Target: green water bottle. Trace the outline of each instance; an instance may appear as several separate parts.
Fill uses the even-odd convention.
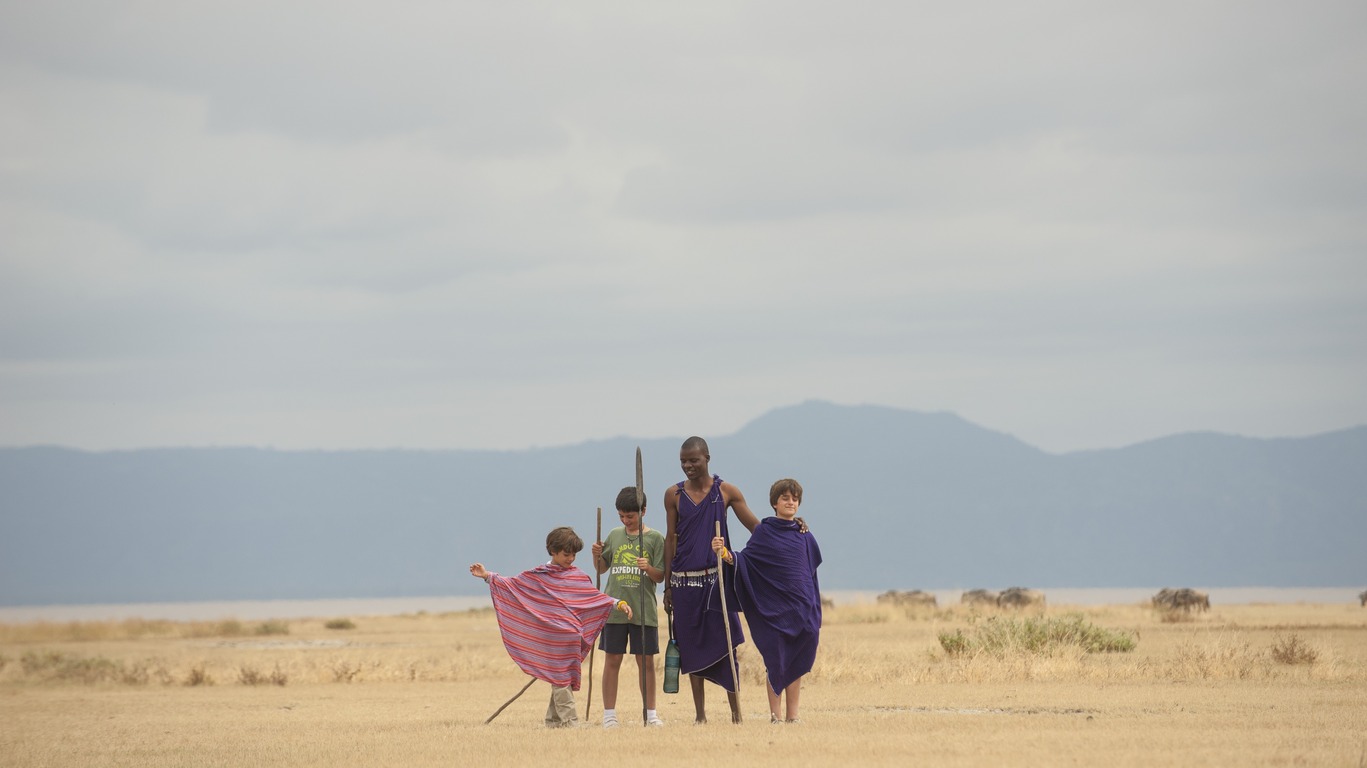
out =
[[[670,636],[665,654],[664,665],[664,676],[663,689],[665,693],[671,694],[678,693],[679,685],[680,658],[678,649],[673,637],[672,626],[672,612],[669,616],[669,630]]]
[[[665,655],[664,666],[664,678],[663,689],[665,693],[678,693],[679,687],[679,675],[680,667],[679,652],[676,644],[671,637],[668,643]]]

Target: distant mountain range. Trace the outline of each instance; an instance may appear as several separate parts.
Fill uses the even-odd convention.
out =
[[[820,542],[825,561],[819,574],[825,589],[1186,586],[1336,586],[1367,583],[1367,426],[1303,438],[1255,439],[1208,433],[1181,434],[1120,449],[1050,454],[950,414],[810,402],[771,411],[732,435],[709,436],[713,471],[742,488],[757,515],[769,515],[768,486],[779,477],[796,477],[806,489],[801,512]],[[281,451],[241,448],[173,449],[89,452],[47,447],[0,449],[0,605],[409,596],[475,594],[483,587],[465,572],[477,559],[496,571],[515,572],[545,561],[544,536],[551,527],[569,523],[591,542],[597,507],[603,507],[603,533],[618,524],[612,503],[619,488],[634,484],[634,448],[642,447],[649,504],[646,523],[664,528],[662,501],[667,485],[682,479],[677,460],[681,436],[655,440],[615,439],[526,451]],[[731,531],[741,543],[745,532],[732,518]]]

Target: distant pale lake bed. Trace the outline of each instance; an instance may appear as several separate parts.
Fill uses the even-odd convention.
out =
[[[488,606],[488,595],[459,595],[453,596],[335,599],[261,600],[109,604],[17,606],[0,606],[0,623],[17,623],[37,621],[94,621],[136,618],[188,621],[235,618],[244,620],[348,616],[390,616],[407,614],[461,611]],[[1356,603],[1362,587],[1281,588],[1277,587],[1196,587],[1209,593],[1213,605],[1321,603],[1325,604]],[[1130,588],[1040,588],[1051,605],[1127,605],[1147,601],[1160,587]],[[879,592],[862,590],[826,590],[823,594],[840,606],[874,602]],[[930,590],[942,606],[958,603],[963,589]]]

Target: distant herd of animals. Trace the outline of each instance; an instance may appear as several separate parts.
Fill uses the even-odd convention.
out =
[[[1018,609],[1032,607],[1043,608],[1046,602],[1044,594],[1036,590],[1019,587],[1011,587],[999,592],[982,589],[974,589],[962,593],[961,603],[967,605]],[[938,603],[934,594],[920,590],[910,590],[906,591],[890,590],[877,596],[876,601],[882,604],[907,607],[936,607]]]
[[[982,589],[974,589],[963,592],[960,601],[962,605],[1017,609],[1033,607],[1042,609],[1045,605],[1045,595],[1036,590],[1019,587],[1011,587],[999,592]],[[1154,609],[1170,611],[1203,612],[1210,610],[1210,601],[1208,593],[1189,588],[1163,588],[1149,600]],[[889,590],[876,597],[877,603],[906,607],[936,607],[938,603],[935,594],[921,590]],[[1358,595],[1362,607],[1367,607],[1367,589]],[[828,605],[833,605],[830,601],[822,600]]]

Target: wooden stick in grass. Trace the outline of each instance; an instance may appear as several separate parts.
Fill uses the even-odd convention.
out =
[[[589,676],[585,715],[584,719],[586,723],[590,721],[590,714],[592,703],[592,694],[594,667],[594,659],[597,642],[591,646]],[[601,544],[602,540],[601,531],[601,507],[597,507],[597,514],[596,536],[595,542]],[[602,573],[598,569],[598,565],[595,558],[594,568],[595,572],[595,587],[601,592]]]
[[[532,677],[525,686],[517,693],[495,711],[484,723],[486,725],[493,721],[498,715],[525,692],[537,679]]]

